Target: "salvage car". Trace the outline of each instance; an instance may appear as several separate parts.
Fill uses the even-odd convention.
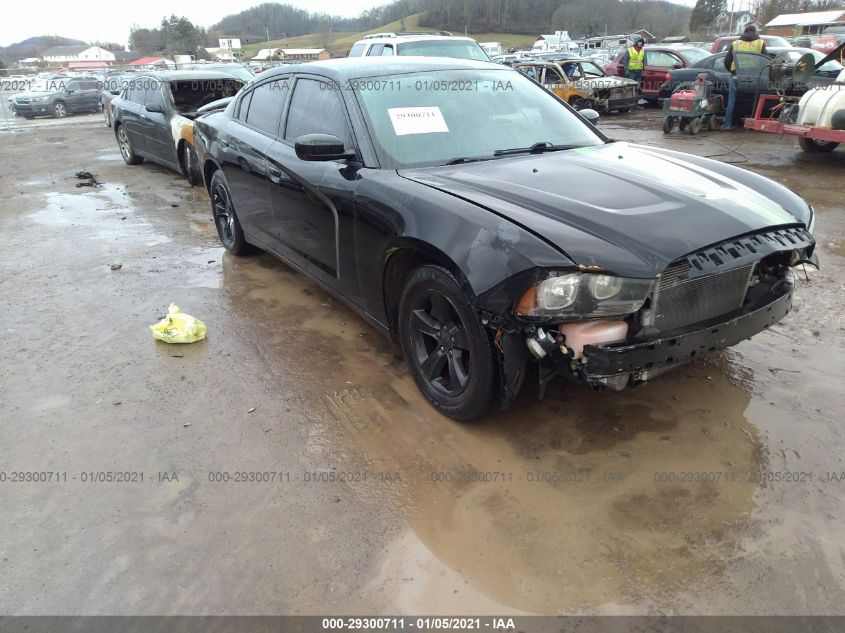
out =
[[[245,82],[226,73],[207,71],[163,71],[139,75],[132,78],[117,97],[111,101],[111,115],[116,139],[124,161],[130,165],[136,165],[147,159],[175,170],[186,176],[190,184],[197,184],[202,181],[193,144],[193,121],[204,106],[236,94]]]
[[[49,80],[37,86],[33,90],[14,95],[11,105],[16,115],[29,119],[39,116],[51,116],[57,118],[63,118],[69,115],[100,111],[100,83],[96,77],[80,77],[54,80]]]
[[[542,84],[576,109],[594,109],[605,114],[613,111],[626,112],[638,104],[640,92],[636,81],[625,78],[608,76],[603,69],[592,61],[574,58],[551,62],[532,62],[517,64],[515,68]]]
[[[240,256],[255,247],[272,253],[350,305],[401,347],[411,374],[425,398],[443,414],[464,421],[509,404],[520,389],[530,359],[537,361],[541,392],[557,373],[580,385],[618,389],[644,382],[697,356],[735,344],[775,324],[790,311],[795,281],[792,266],[814,261],[813,209],[799,196],[779,184],[735,166],[671,150],[610,140],[555,94],[515,70],[497,64],[465,60],[399,57],[374,63],[353,59],[312,62],[269,72],[235,97],[226,109],[196,119],[194,138],[217,232],[225,249]],[[431,89],[445,84],[462,90]]]

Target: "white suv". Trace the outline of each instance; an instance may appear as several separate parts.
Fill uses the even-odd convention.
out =
[[[455,37],[446,31],[427,33],[412,33],[408,32],[394,33],[377,33],[369,35],[355,43],[350,50],[349,57],[370,56],[413,56],[446,57],[489,61],[489,57],[474,39],[467,37]]]

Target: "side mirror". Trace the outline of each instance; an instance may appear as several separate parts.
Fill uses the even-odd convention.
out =
[[[675,69],[680,69],[684,68],[684,67],[683,63],[679,62],[677,62],[673,64],[672,68]]]
[[[355,158],[355,152],[346,152],[343,142],[336,136],[324,134],[306,134],[295,139],[295,151],[298,158],[305,161],[327,161],[348,159]]]
[[[578,110],[578,114],[587,121],[593,125],[597,125],[600,117],[600,113],[593,109],[587,108],[587,109]]]
[[[76,92],[76,89],[66,88],[65,91],[66,94],[72,94]]]
[[[164,111],[162,105],[158,104],[150,104],[145,107],[145,108],[148,112],[155,113],[163,113]]]

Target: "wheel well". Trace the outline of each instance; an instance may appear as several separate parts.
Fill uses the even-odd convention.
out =
[[[218,170],[218,166],[211,160],[207,160],[203,167],[203,175],[206,189],[210,192],[210,185],[212,176],[214,172]]]
[[[391,337],[398,341],[398,330],[397,326],[400,299],[405,282],[414,270],[426,264],[432,264],[441,266],[453,274],[464,291],[471,295],[471,290],[465,277],[456,264],[444,254],[437,252],[425,251],[410,247],[404,247],[394,252],[389,258],[387,262],[383,279],[383,289],[386,314]]]

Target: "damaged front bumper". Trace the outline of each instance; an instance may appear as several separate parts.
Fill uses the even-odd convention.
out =
[[[688,361],[700,354],[729,347],[753,336],[781,320],[791,309],[794,284],[785,280],[772,289],[762,303],[743,308],[726,319],[722,318],[699,324],[692,328],[651,338],[601,345],[585,345],[583,359],[576,371],[587,384],[620,388],[642,382],[671,367]]]
[[[525,375],[527,359],[533,355],[539,366],[539,395],[542,399],[548,384],[561,374],[571,382],[592,387],[619,390],[648,381],[705,353],[730,347],[772,326],[790,312],[795,285],[792,271],[785,277],[761,292],[741,308],[725,315],[672,331],[638,335],[620,342],[584,345],[582,354],[567,347],[565,337],[554,339],[546,337],[545,354],[529,353],[531,338],[537,339],[540,328],[503,327],[498,329],[494,341],[500,355],[502,407],[508,407],[519,391]]]

